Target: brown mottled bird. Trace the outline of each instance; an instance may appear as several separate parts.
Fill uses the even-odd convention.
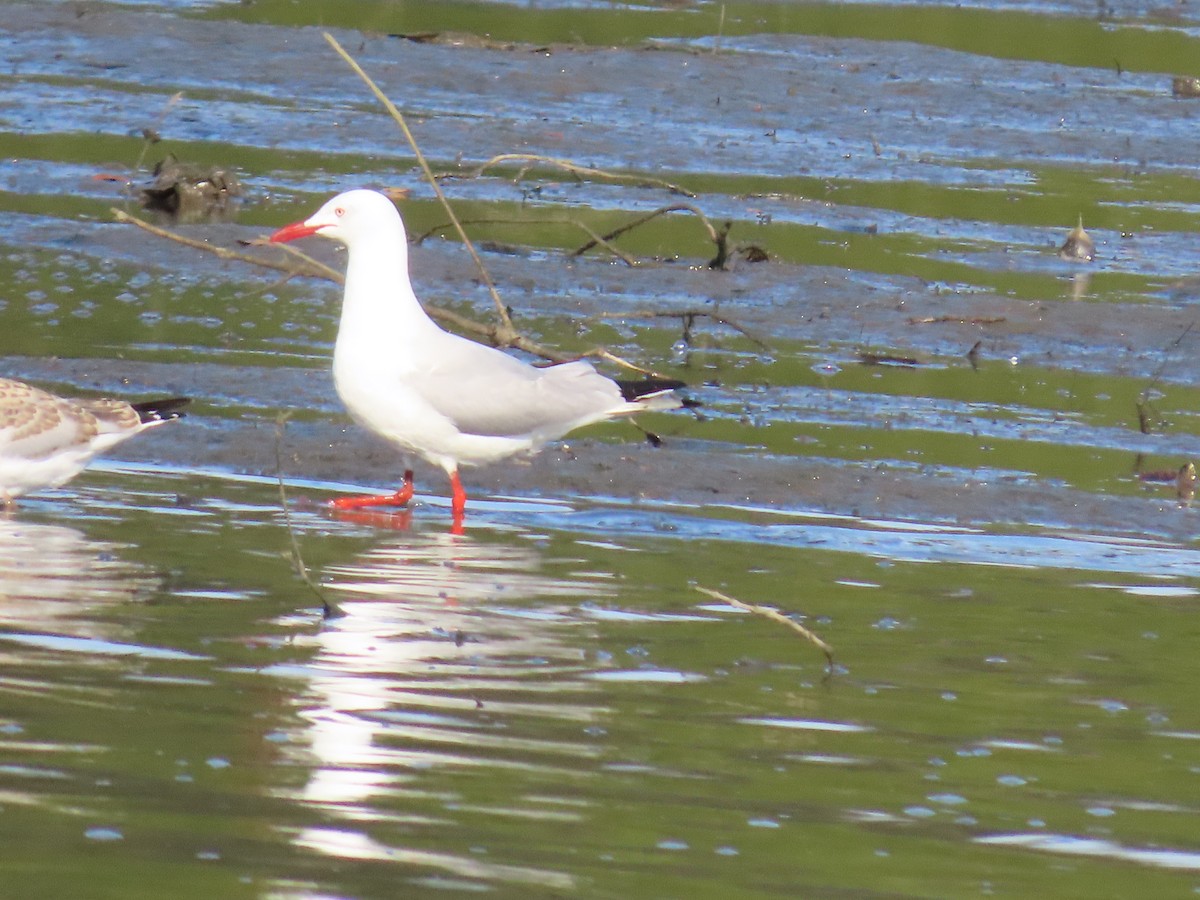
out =
[[[94,457],[144,430],[182,416],[180,410],[191,401],[185,398],[170,398],[131,403],[114,399],[74,399],[61,397],[16,380],[0,378],[0,505],[9,505],[19,496],[41,489],[61,485],[82,471]]]

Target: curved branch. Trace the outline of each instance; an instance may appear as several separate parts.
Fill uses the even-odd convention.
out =
[[[518,171],[515,181],[520,181],[532,166],[540,164],[559,168],[581,179],[586,177],[629,182],[637,186],[661,188],[682,196],[695,197],[693,192],[667,181],[646,176],[608,171],[592,167],[582,166],[565,159],[543,156],[535,154],[505,153],[495,156],[470,171],[458,173],[452,172],[437,173],[438,179],[462,178],[472,178],[479,177],[489,168],[511,162],[523,162],[527,164]]]
[[[773,608],[744,602],[721,592],[698,585],[692,585],[695,590],[717,600],[739,609],[774,621],[793,630],[819,648],[826,657],[829,672],[832,673],[834,665],[833,649],[826,642],[809,629]]]
[[[638,217],[611,231],[604,235],[595,237],[575,250],[569,255],[577,257],[600,244],[612,249],[609,241],[660,216],[675,212],[688,212],[698,217],[716,248],[716,255],[708,264],[709,269],[725,270],[728,259],[728,236],[732,223],[727,222],[719,232],[704,213],[695,205],[682,203],[668,205]]]

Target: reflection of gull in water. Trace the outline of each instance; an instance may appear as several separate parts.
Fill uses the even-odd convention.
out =
[[[144,596],[156,587],[158,581],[116,557],[117,545],[91,539],[77,530],[61,526],[0,518],[0,626],[68,633],[78,636],[98,636],[104,629],[101,623],[84,618],[81,613],[102,603],[124,602]]]
[[[581,593],[594,593],[598,586],[540,574],[543,558],[528,545],[485,543],[452,535],[420,535],[410,541],[379,546],[368,552],[361,562],[328,568],[325,574],[342,579],[331,582],[331,587],[353,593],[392,596],[400,594],[407,600],[502,600],[507,593],[525,600],[531,597],[563,597],[578,598]]]
[[[368,860],[405,864],[448,871],[461,877],[485,880],[535,884],[562,889],[569,889],[575,887],[575,880],[568,874],[521,866],[498,864],[475,858],[441,852],[388,846],[376,841],[361,833],[323,828],[310,828],[304,830],[296,840],[299,845],[345,859]]]
[[[329,567],[325,573],[345,615],[329,622],[315,638],[318,655],[301,673],[310,681],[305,710],[307,749],[296,762],[314,767],[306,785],[290,795],[346,821],[346,828],[308,827],[295,836],[299,845],[338,857],[383,859],[464,878],[571,886],[569,875],[519,866],[485,864],[474,856],[393,846],[368,833],[366,822],[385,821],[440,827],[477,815],[575,822],[581,817],[577,802],[552,798],[557,786],[585,776],[598,749],[580,738],[604,711],[585,702],[595,686],[575,676],[590,669],[583,651],[565,641],[569,630],[584,620],[570,613],[580,600],[609,592],[599,575],[547,575],[541,555],[519,535],[490,535],[491,543],[418,533],[374,548],[355,563]],[[538,784],[538,791],[475,804],[458,794],[458,785],[479,785],[478,779],[454,780],[447,771],[480,770],[494,784]],[[438,789],[414,787],[422,779],[437,779]],[[399,813],[396,806],[413,806],[412,812]]]

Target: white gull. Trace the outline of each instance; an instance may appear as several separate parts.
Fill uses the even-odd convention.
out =
[[[389,495],[339,498],[330,504],[339,509],[408,504],[413,494],[411,462],[413,455],[442,468],[450,478],[454,524],[460,527],[467,498],[458,475],[459,466],[476,466],[531,452],[577,428],[609,418],[680,407],[684,402],[673,391],[683,383],[659,378],[633,383],[611,380],[582,360],[542,367],[527,364],[502,351],[442,330],[426,313],[414,293],[409,274],[406,230],[395,206],[385,195],[369,190],[350,190],[331,199],[309,218],[276,231],[269,240],[281,243],[316,234],[340,242],[349,249],[343,304],[333,363],[336,390],[355,421],[400,447],[406,463],[402,487]]]

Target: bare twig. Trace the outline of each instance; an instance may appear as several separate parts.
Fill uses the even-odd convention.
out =
[[[710,239],[720,248],[719,234],[704,213],[693,204],[680,204],[667,205],[641,216],[603,235],[602,240],[609,241],[660,216],[673,212],[682,211],[690,212],[698,217],[704,226]],[[573,251],[570,255],[578,257],[594,247],[601,241],[597,240],[591,240]]]
[[[738,332],[750,340],[762,349],[767,351],[771,349],[767,342],[749,329],[734,320],[716,313],[701,310],[690,309],[679,311],[636,311],[620,313],[603,313],[596,317],[603,320],[614,319],[636,319],[679,318],[686,322],[697,317],[706,317],[719,324],[724,325]]]
[[[728,237],[733,223],[727,220],[718,230],[700,209],[691,204],[672,204],[658,209],[635,219],[602,236],[594,236],[592,240],[579,247],[570,255],[579,256],[598,245],[609,246],[607,242],[658,217],[672,212],[685,211],[697,216],[701,221],[716,249],[716,255],[708,264],[708,268],[715,270],[725,270],[730,256]],[[761,253],[761,248],[752,248]]]
[[[474,246],[467,235],[418,145],[404,117],[396,106],[352,57],[328,31],[322,36],[364,82],[400,127],[426,177],[453,223],[460,237],[476,265],[492,297],[500,325],[495,337],[504,346],[512,345],[512,338],[518,336],[513,326],[507,309]]]
[[[111,211],[119,222],[132,224],[154,235],[216,256],[221,259],[234,260],[286,273],[290,277],[295,275],[322,278],[340,284],[344,283],[344,276],[339,272],[310,257],[292,246],[284,248],[298,260],[295,266],[265,258],[242,253],[201,241],[190,239],[153,225],[112,207]],[[498,326],[484,325],[452,311],[426,305],[425,309],[432,318],[457,329],[486,339],[495,346],[511,346],[552,362],[564,362],[579,358],[579,354],[573,355],[563,354],[517,333],[508,336],[507,340],[502,342]]]
[[[143,145],[138,157],[132,168],[132,172],[136,175],[140,171],[151,146],[161,139],[158,132],[171,108],[183,98],[184,94],[180,91],[171,96],[164,104],[154,125],[145,129]]]
[[[968,317],[948,315],[934,317],[919,317],[909,318],[908,322],[913,325],[936,324],[947,324],[986,325],[1004,323],[1007,317]]]
[[[287,248],[293,250],[301,262],[302,266],[290,265],[239,252],[205,242],[184,237],[168,230],[156,226],[116,208],[109,209],[118,222],[134,225],[151,234],[189,247],[207,252],[225,260],[234,260],[295,275],[325,278],[340,283],[344,280],[341,274],[293,248]]]
[[[598,245],[603,247],[630,267],[635,267],[639,264],[637,261],[601,236],[583,222],[572,220],[572,222],[590,237],[594,246]]]
[[[426,176],[473,259],[493,300],[499,321],[496,325],[486,326],[446,310],[433,307],[425,307],[430,316],[461,330],[483,337],[496,347],[512,347],[553,362],[564,362],[580,358],[553,350],[520,334],[512,324],[511,317],[480,257],[432,172],[402,114],[371,78],[330,33],[325,32],[323,37],[364,82],[401,128]],[[345,283],[342,275],[293,248],[285,248],[304,264],[303,270],[181,237],[131,216],[120,210],[112,209],[118,221],[134,224],[151,233],[215,255],[223,259],[232,259],[286,272],[290,275],[301,274],[327,278],[337,283]],[[641,372],[649,371],[616,356],[603,348],[598,348],[583,355],[600,357]],[[701,212],[689,206],[704,221],[711,234],[716,234]]]
[[[599,245],[604,247],[628,265],[633,268],[638,265],[637,261],[619,249],[605,241],[586,224],[577,220],[565,220],[583,231]],[[534,220],[507,218],[485,218],[481,219],[460,220],[463,226],[486,225],[527,225],[532,223],[543,224]],[[453,223],[445,222],[431,227],[413,238],[412,243],[419,246],[430,237],[453,227]],[[556,220],[554,224],[558,224],[561,220]]]
[[[260,237],[250,244],[257,247],[264,244],[282,249],[301,264],[303,270],[287,269],[289,277],[293,277],[298,274],[313,277],[322,277],[343,285],[346,277],[339,271],[315,259],[297,247],[289,243],[277,244],[272,244]]]
[[[528,224],[528,220],[508,217],[502,218],[463,219],[459,222],[464,226],[475,226],[479,225],[488,226],[502,225],[517,226],[524,224]],[[411,236],[411,243],[419,246],[435,234],[439,234],[454,227],[454,222],[441,222],[429,228],[417,235]]]
[[[470,171],[458,173],[452,172],[438,173],[439,179],[480,177],[487,169],[495,166],[515,162],[528,163],[518,171],[515,181],[521,180],[529,169],[538,164],[559,168],[579,178],[599,178],[614,181],[630,182],[638,186],[663,188],[673,193],[689,197],[695,197],[694,193],[670,182],[646,176],[608,171],[592,167],[583,166],[564,159],[533,154],[506,153],[497,155]]]
[[[324,619],[340,617],[344,613],[334,604],[330,602],[310,574],[304,562],[292,522],[284,481],[281,449],[286,423],[291,413],[281,413],[276,417],[275,436],[276,471],[281,507],[291,546],[291,556],[296,572],[321,603]]]
[[[641,367],[601,347],[592,349],[582,354],[565,354],[548,347],[515,331],[504,338],[498,325],[485,325],[446,309],[423,304],[426,311],[431,317],[462,332],[486,339],[494,346],[506,346],[515,348],[553,363],[567,362],[584,357],[601,358],[625,368],[646,374],[659,375],[652,370]],[[114,208],[110,210],[119,222],[132,224],[156,236],[199,250],[213,254],[222,259],[233,260],[294,275],[323,278],[339,284],[344,283],[344,275],[293,248],[286,248],[298,258],[299,267],[291,267],[283,263],[231,250],[204,242],[184,237],[153,225]]]
[[[596,347],[586,352],[583,356],[603,359],[617,365],[648,376],[655,377],[661,377],[660,374],[652,370],[637,365],[623,358],[612,353],[604,347]]]
[[[695,590],[712,598],[748,612],[761,616],[784,625],[792,629],[819,648],[826,657],[829,669],[832,671],[834,664],[833,652],[831,647],[814,633],[802,625],[772,608],[746,603],[715,590],[696,585],[694,585]]]
[[[1192,330],[1196,323],[1192,321],[1181,334],[1164,349],[1163,358],[1159,366],[1152,376],[1150,381],[1140,393],[1136,401],[1136,406],[1139,422],[1139,427],[1142,434],[1151,434],[1153,429],[1151,415],[1158,417],[1160,427],[1167,425],[1154,406],[1150,393],[1161,380],[1162,376],[1171,360],[1171,353],[1180,347],[1185,339]]]

